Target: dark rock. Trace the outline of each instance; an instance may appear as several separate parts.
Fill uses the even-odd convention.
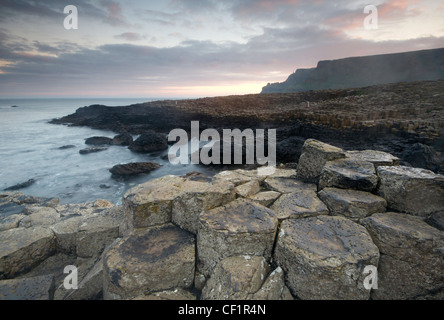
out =
[[[433,147],[429,146],[420,143],[416,143],[404,150],[402,154],[402,159],[414,167],[424,168],[432,171],[437,172],[443,164],[442,160]]]
[[[109,171],[111,172],[113,177],[126,177],[141,174],[148,173],[152,171],[161,167],[159,164],[151,162],[141,162],[137,163],[132,163],[117,165],[110,169]]]
[[[58,148],[60,150],[64,150],[68,149],[75,148],[75,145],[65,145]]]
[[[14,185],[3,190],[6,191],[13,191],[25,188],[30,186],[35,183],[35,180],[33,179],[29,179],[28,181]]]
[[[128,133],[124,133],[117,135],[112,139],[112,143],[113,145],[124,146],[130,146],[133,142],[133,136]]]
[[[92,137],[85,140],[85,144],[90,145],[110,145],[113,143],[113,139],[106,137],[99,137],[95,136],[97,137]]]
[[[108,189],[112,187],[110,186],[105,184],[101,184],[100,187],[102,189]]]
[[[278,142],[276,146],[276,153],[277,161],[284,163],[293,162],[297,162],[302,152],[302,148],[304,143],[306,139],[301,137],[293,136]]]
[[[0,216],[4,217],[23,213],[25,209],[25,207],[21,205],[11,202],[6,202],[8,203],[1,204],[0,207]]]
[[[428,224],[442,231],[444,231],[444,211],[441,212],[433,213],[429,218],[425,220]]]
[[[157,133],[153,131],[147,131],[134,141],[129,147],[130,150],[134,152],[145,153],[166,150],[168,147],[168,143],[165,135]]]
[[[79,151],[80,154],[85,155],[87,154],[100,152],[109,149],[106,147],[90,147],[92,148],[83,149]]]
[[[54,276],[50,275],[29,278],[8,280],[0,281],[0,300],[53,300],[54,296],[55,289],[55,285]]]
[[[12,106],[10,107],[12,108],[18,108],[20,106],[14,105]]]

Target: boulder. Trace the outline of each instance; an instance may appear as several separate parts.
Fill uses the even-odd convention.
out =
[[[30,278],[18,279],[6,280],[0,281],[0,300],[53,300],[54,296],[55,286],[54,277],[49,275],[45,276],[42,276]]]
[[[157,133],[153,131],[147,131],[138,137],[134,142],[130,144],[129,149],[134,152],[143,153],[148,153],[152,152],[161,151],[168,149],[168,144],[167,139],[164,134]]]
[[[263,256],[268,260],[271,256],[278,220],[275,214],[272,210],[246,199],[238,199],[228,204],[202,213],[201,212],[197,237],[198,263],[198,270],[206,276],[209,276],[216,265],[219,261],[226,257],[243,254]]]
[[[334,187],[346,189],[353,189],[365,191],[372,191],[377,188],[378,179],[374,165],[370,162],[360,160],[346,159],[340,159],[338,160],[330,161],[326,163],[321,173],[319,181],[319,188],[320,190],[327,187]]]
[[[96,137],[91,137],[85,140],[85,144],[90,145],[111,145],[113,141],[113,139],[106,137],[102,137],[94,136]]]
[[[83,149],[78,152],[82,155],[85,155],[93,153],[96,153],[107,150],[109,148],[105,147],[91,147],[89,148]]]
[[[103,256],[104,290],[104,299],[131,299],[147,292],[154,292],[179,288],[189,288],[193,284],[195,268],[195,239],[192,234],[171,224],[161,226],[135,230],[129,236],[116,242],[107,249]]]
[[[302,218],[310,216],[324,215],[328,215],[329,213],[327,206],[318,198],[316,192],[309,190],[301,190],[301,191],[290,193],[284,194],[277,200],[274,203],[270,208],[276,213],[277,217],[280,221],[291,218]]]
[[[326,204],[331,215],[341,215],[354,221],[357,222],[361,219],[366,217],[374,213],[386,212],[387,201],[383,198],[367,192],[355,190],[350,190],[334,188],[326,188],[318,193],[318,197]]]
[[[55,241],[53,232],[47,228],[39,227],[34,228],[17,228],[1,232],[0,233],[0,279],[4,279],[13,278],[33,268],[52,254],[55,252]]]
[[[133,142],[133,138],[131,134],[127,133],[123,133],[118,135],[117,135],[112,139],[112,143],[113,145],[122,146],[130,146]]]
[[[444,232],[436,229],[424,222],[421,218],[400,213],[377,213],[363,220],[362,223],[368,230],[381,253],[378,269],[378,289],[372,292],[372,299],[393,299],[397,300],[404,299],[417,299],[423,297],[433,298],[433,294],[439,293],[444,287],[444,275],[442,270],[444,263]]]
[[[269,273],[270,266],[262,256],[254,256],[244,255],[225,258],[218,263],[211,276],[202,291],[201,299],[206,300],[244,300],[251,299],[254,294],[260,289],[266,277]]]
[[[318,183],[321,172],[326,162],[338,159],[345,158],[346,156],[345,152],[341,149],[319,141],[312,139],[307,139],[304,144],[302,149],[302,153],[299,159],[297,170],[297,177],[305,182],[314,183]]]
[[[373,163],[375,167],[382,166],[392,166],[400,164],[400,159],[386,152],[373,150],[365,150],[361,151],[347,151],[346,154],[347,158],[357,160],[369,162]]]
[[[147,174],[161,167],[161,165],[153,162],[138,162],[136,163],[130,163],[117,165],[109,170],[111,173],[113,178],[125,178],[130,177],[141,174]]]
[[[228,182],[222,182],[216,184],[212,183],[186,180],[181,186],[182,190],[172,202],[172,222],[176,224],[180,227],[195,234],[197,233],[200,214],[205,210],[209,210],[235,200],[234,185]]]
[[[370,291],[365,289],[363,271],[366,265],[378,266],[379,252],[365,228],[343,217],[318,216],[300,219],[289,219],[282,222],[274,254],[274,260],[285,272],[287,285],[294,295],[301,299],[336,299],[369,299]]]
[[[443,211],[444,207],[444,176],[435,174],[431,171],[423,169],[400,166],[393,167],[386,166],[377,167],[377,171],[380,179],[380,183],[377,192],[381,196],[387,200],[388,208],[391,209],[423,217],[426,217],[435,212]]]
[[[171,221],[172,213],[172,202],[182,191],[181,186],[186,179],[171,175],[148,181],[148,182],[137,186],[127,191],[123,197],[124,217],[122,228],[123,233],[127,234],[135,228],[143,228],[167,223]]]

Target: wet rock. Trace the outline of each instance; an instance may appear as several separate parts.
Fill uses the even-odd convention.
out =
[[[146,183],[137,186],[127,191],[123,197],[124,215],[124,222],[122,226],[123,233],[127,234],[135,228],[143,228],[167,223],[171,221],[172,213],[172,201],[182,192],[181,185],[184,183],[185,179],[172,175],[152,180]]]
[[[36,182],[34,179],[29,179],[28,181],[11,186],[3,190],[6,191],[13,191],[23,189],[28,187],[32,185]]]
[[[366,290],[363,285],[364,276],[363,269],[368,265],[378,266],[379,252],[365,228],[343,217],[318,216],[301,219],[289,219],[282,222],[276,246],[274,257],[276,262],[286,272],[286,283],[293,294],[302,299],[369,299],[370,291]]]
[[[55,286],[54,277],[49,275],[47,276],[43,276],[31,278],[19,279],[6,280],[0,281],[0,300],[53,300],[54,296]]]
[[[426,296],[430,299],[444,287],[444,276],[441,269],[444,264],[444,232],[432,227],[424,222],[421,218],[399,213],[378,213],[361,221],[368,230],[381,253],[378,269],[378,289],[372,292],[372,299],[416,299]]]
[[[127,237],[114,243],[104,254],[103,258],[104,286],[104,299],[128,299],[137,297],[146,292],[154,292],[179,288],[189,288],[193,284],[195,268],[195,240],[192,234],[171,224],[162,226],[136,230]]]
[[[113,141],[113,139],[106,137],[99,137],[95,136],[97,137],[92,137],[85,140],[85,144],[90,145],[111,145]]]
[[[73,148],[77,147],[74,145],[65,145],[58,148],[60,150],[64,150]]]
[[[328,215],[329,213],[327,206],[318,198],[316,192],[309,190],[310,191],[304,190],[301,191],[284,194],[277,200],[274,203],[271,208],[276,214],[280,221],[291,218],[302,218],[310,216],[324,215]]]
[[[374,166],[372,163],[365,161],[349,159],[338,159],[340,160],[330,161],[326,163],[322,171],[319,181],[319,190],[328,187],[334,187],[346,189],[352,189],[366,191],[372,191],[377,188],[378,179]]]
[[[85,155],[93,153],[96,153],[107,150],[109,148],[105,147],[90,147],[92,148],[88,148],[80,150],[79,152],[81,155]]]
[[[136,163],[130,163],[117,165],[109,170],[111,173],[113,178],[125,178],[141,174],[147,174],[161,167],[161,165],[153,162],[140,162]]]
[[[226,257],[243,254],[264,256],[266,260],[270,258],[277,226],[277,218],[272,210],[255,203],[250,200],[242,199],[237,199],[229,204],[201,213],[197,238],[198,262],[198,270],[208,277],[216,265],[219,261]]]
[[[24,212],[26,208],[25,206],[12,202],[8,202],[0,204],[0,216],[3,217],[12,216],[10,215],[24,214]]]
[[[374,213],[378,213],[385,212],[386,210],[387,203],[385,199],[370,193],[356,190],[349,190],[333,188],[326,188],[318,193],[319,198],[326,204],[331,215],[341,215],[356,222]]]
[[[444,210],[444,176],[436,174],[428,170],[417,168],[413,168],[402,166],[391,167],[387,166],[380,166],[377,170],[380,180],[380,184],[377,191],[378,194],[386,199],[388,204],[388,208],[407,213],[419,216],[426,217],[432,213]]]
[[[202,291],[202,300],[244,300],[251,299],[253,295],[260,289],[265,279],[269,272],[270,267],[264,258],[259,256],[254,256],[244,255],[225,258],[218,263],[211,276]]]
[[[312,139],[307,139],[303,145],[301,157],[300,156],[297,171],[297,177],[305,182],[314,183],[318,183],[321,172],[326,162],[338,159],[345,158],[346,156],[345,152],[341,149],[319,141]]]
[[[129,149],[134,152],[143,153],[147,153],[165,150],[169,147],[165,135],[157,133],[153,131],[148,131],[139,136],[134,142],[130,144]]]
[[[123,133],[118,135],[117,135],[112,139],[112,143],[113,145],[122,146],[130,146],[133,142],[133,138],[131,134],[127,133]]]
[[[46,228],[40,227],[30,228],[17,228],[1,232],[0,233],[0,279],[5,279],[12,278],[33,268],[52,254],[55,250],[55,240],[53,232]]]

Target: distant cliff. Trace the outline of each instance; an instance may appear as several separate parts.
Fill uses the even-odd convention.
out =
[[[362,87],[390,83],[444,79],[444,48],[439,49],[425,50],[401,53],[346,58],[337,60],[323,61],[318,62],[317,68],[305,69],[298,69],[295,73],[291,74],[285,82],[269,84],[263,88],[262,93],[280,93],[301,92],[310,90],[341,89]]]

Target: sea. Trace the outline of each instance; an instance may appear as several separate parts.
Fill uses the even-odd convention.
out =
[[[53,198],[59,198],[62,204],[90,202],[99,199],[106,199],[117,205],[122,203],[122,197],[127,190],[141,183],[169,174],[181,176],[194,171],[198,171],[210,176],[216,173],[214,169],[198,165],[190,164],[172,165],[165,156],[168,151],[152,154],[140,154],[131,152],[127,147],[111,146],[105,151],[83,155],[79,154],[80,150],[88,147],[84,139],[95,136],[103,136],[113,138],[117,133],[111,131],[63,125],[49,124],[50,120],[74,113],[78,108],[95,104],[111,106],[123,106],[156,100],[143,98],[137,99],[85,99],[0,99],[0,192],[7,188],[32,179],[36,181],[33,184],[19,191],[31,196]],[[151,161],[159,163],[162,167],[148,174],[138,176],[128,180],[117,180],[112,178],[109,169],[118,164]],[[60,148],[65,146],[74,146],[69,148]]]

